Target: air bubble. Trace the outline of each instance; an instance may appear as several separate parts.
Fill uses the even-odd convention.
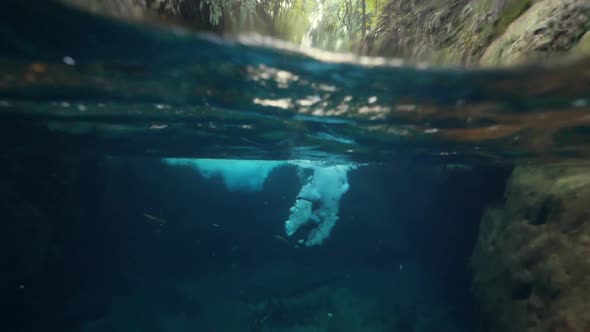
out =
[[[73,66],[77,63],[75,61],[72,57],[68,56],[64,56],[63,58],[63,62],[68,65]]]

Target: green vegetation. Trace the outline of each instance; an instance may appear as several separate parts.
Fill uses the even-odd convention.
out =
[[[384,0],[327,0],[322,2],[318,1],[316,3],[317,10],[309,30],[307,44],[330,50],[359,50],[362,42],[370,31],[376,27],[377,21],[387,2]]]
[[[194,29],[234,34],[255,33],[270,36],[304,46],[334,51],[354,52],[365,55],[403,57],[415,62],[424,61],[443,64],[484,65],[511,65],[536,60],[551,59],[564,54],[580,56],[586,54],[584,48],[589,38],[583,39],[584,33],[590,29],[590,2],[583,0],[325,0],[80,0],[61,0],[95,12],[132,19],[154,16],[166,20],[171,19]],[[586,43],[579,47],[574,47],[579,43]]]
[[[376,26],[378,18],[388,2],[387,0],[152,0],[148,6],[160,13],[175,14],[182,17],[195,16],[194,12],[187,16],[187,11],[198,11],[200,15],[204,15],[212,26],[235,32],[253,31],[271,35],[291,42],[333,50],[346,50],[357,49],[366,35]]]
[[[511,23],[529,8],[532,4],[533,0],[517,0],[509,3],[507,7],[503,12],[503,13],[494,24],[494,31],[490,34],[497,35],[505,31]]]

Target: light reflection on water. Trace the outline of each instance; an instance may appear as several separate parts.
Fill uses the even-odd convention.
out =
[[[96,149],[97,153],[134,154],[180,157],[282,158],[327,156],[364,161],[378,161],[404,157],[429,159],[445,162],[457,160],[510,161],[514,159],[540,161],[589,158],[590,60],[552,67],[535,66],[510,69],[465,70],[448,68],[429,68],[425,64],[407,66],[399,59],[367,58],[300,48],[265,38],[242,37],[232,41],[145,27],[130,26],[98,18],[86,19],[80,31],[95,31],[94,38],[76,38],[76,31],[68,31],[71,43],[55,45],[48,43],[56,38],[65,38],[60,24],[37,35],[15,33],[12,40],[2,40],[7,47],[0,54],[0,109],[3,116],[6,149],[35,149],[35,142],[41,140],[43,148],[76,153]],[[132,50],[122,49],[118,34],[135,40]],[[15,141],[13,136],[24,132],[26,137]],[[15,22],[2,22],[0,28],[5,28]],[[48,15],[49,23],[60,18]]]

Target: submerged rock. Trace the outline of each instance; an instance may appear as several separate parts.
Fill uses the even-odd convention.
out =
[[[505,206],[488,209],[483,218],[477,243],[472,259],[474,274],[474,288],[480,302],[485,326],[490,326],[489,331],[590,331],[590,317],[586,312],[590,305],[590,258],[590,212],[587,207],[590,200],[590,175],[588,166],[533,166],[516,168],[508,184],[505,195],[506,201]]]

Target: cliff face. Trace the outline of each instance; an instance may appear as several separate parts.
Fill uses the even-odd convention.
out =
[[[581,38],[590,28],[590,3],[586,0],[544,0],[533,4],[528,10],[510,24],[504,33],[495,40],[486,50],[480,59],[480,63],[485,65],[522,63],[531,59],[543,59],[554,55],[567,53],[579,42]]]
[[[361,48],[367,55],[404,57],[413,60],[424,60],[437,63],[491,66],[520,64],[528,61],[549,60],[562,55],[583,56],[589,53],[580,51],[579,44],[589,45],[590,37],[583,38],[586,32],[590,30],[590,1],[584,0],[389,0],[378,20],[375,28],[368,33]],[[222,31],[237,30],[228,22],[222,21],[214,27],[209,21],[209,2],[196,0],[61,0],[94,12],[137,20],[156,18],[160,20],[173,21],[198,29]],[[264,15],[258,15],[256,26],[269,33],[273,31]],[[244,30],[239,27],[238,32]]]
[[[488,209],[481,223],[479,236],[472,259],[474,274],[474,288],[481,304],[484,326],[490,326],[489,331],[581,331],[590,331],[590,317],[587,312],[590,307],[590,244],[590,212],[587,207],[590,200],[590,166],[536,166],[532,167],[517,167],[510,180],[505,194],[507,203],[502,207]]]
[[[370,55],[380,55],[399,56],[432,60],[445,61],[451,60],[455,61],[474,62],[489,43],[496,33],[492,27],[493,22],[501,17],[507,7],[506,3],[514,0],[457,0],[450,2],[442,0],[429,1],[417,0],[391,0],[377,22],[377,27],[366,37]]]
[[[392,0],[380,18],[377,27],[367,37],[367,46],[371,55],[400,56],[437,62],[473,65],[511,65],[533,60],[543,60],[567,53],[580,41],[585,32],[590,29],[590,2],[583,0],[455,0],[451,2],[439,0],[432,1],[414,0]]]

